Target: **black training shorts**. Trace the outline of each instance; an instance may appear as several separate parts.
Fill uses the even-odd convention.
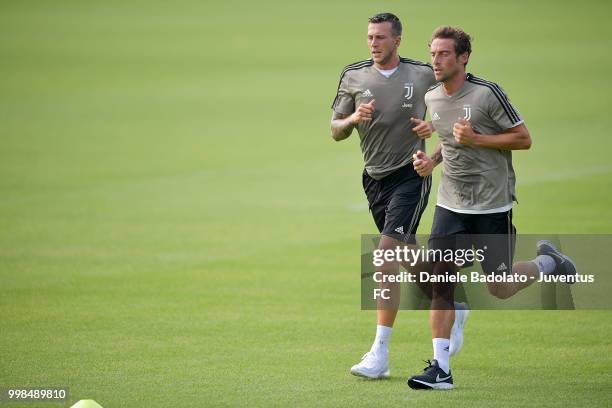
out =
[[[415,244],[416,240],[414,236],[427,203],[431,186],[431,175],[424,178],[418,175],[414,169],[412,162],[411,162],[379,180],[373,178],[364,170],[362,180],[364,190],[368,200],[370,210],[380,233],[403,242]]]
[[[470,214],[458,213],[436,205],[429,243],[429,249],[450,249],[454,250],[461,249],[468,249],[481,250],[484,257],[480,263],[485,273],[490,274],[502,274],[511,272],[515,246],[516,229],[512,223],[512,210],[505,212],[485,214]],[[470,266],[470,261],[465,266]]]

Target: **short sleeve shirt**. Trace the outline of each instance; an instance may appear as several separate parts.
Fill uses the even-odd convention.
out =
[[[511,151],[460,144],[456,142],[453,133],[453,125],[462,117],[470,121],[476,133],[494,135],[523,123],[523,119],[502,89],[496,84],[468,74],[462,87],[451,96],[446,95],[441,85],[433,86],[424,97],[434,125],[442,145],[443,165],[443,173],[439,187],[437,201],[438,205],[457,212],[482,213],[509,210],[516,198],[515,187],[515,173],[513,168]]]
[[[371,177],[380,179],[412,161],[412,155],[418,150],[425,150],[424,141],[416,136],[412,129],[415,125],[410,121],[410,117],[425,119],[426,108],[424,101],[425,92],[436,82],[430,65],[401,57],[398,69],[388,77],[384,75],[375,68],[371,59],[349,65],[342,71],[336,96],[332,105],[333,110],[341,114],[352,114],[360,104],[368,103],[375,98],[375,111],[372,120],[356,126],[358,132],[366,170]]]

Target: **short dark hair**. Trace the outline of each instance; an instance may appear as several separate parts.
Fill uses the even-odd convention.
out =
[[[443,26],[437,28],[433,33],[430,41],[428,45],[430,46],[434,39],[453,39],[455,46],[455,51],[458,56],[463,54],[467,52],[469,56],[472,50],[471,47],[471,43],[472,39],[470,35],[458,27],[447,26]]]
[[[391,23],[392,33],[395,36],[401,36],[402,32],[402,25],[398,17],[391,13],[379,13],[369,18],[369,23],[378,24],[378,23],[389,22]]]

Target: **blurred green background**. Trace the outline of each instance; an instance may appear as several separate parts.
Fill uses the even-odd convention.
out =
[[[465,348],[453,363],[458,388],[450,393],[416,393],[404,385],[406,377],[419,371],[432,352],[426,312],[401,312],[391,345],[391,381],[368,382],[349,376],[348,370],[367,350],[374,334],[374,312],[359,311],[360,234],[376,232],[360,186],[362,162],[356,135],[339,144],[329,138],[330,107],[343,66],[367,58],[366,35],[367,18],[380,10],[398,13],[404,24],[401,56],[428,61],[428,37],[438,25],[460,25],[475,37],[469,71],[502,85],[525,118],[535,143],[530,151],[515,153],[519,202],[515,209],[515,224],[522,233],[612,233],[612,168],[607,118],[612,104],[611,3],[604,1],[466,1],[412,2],[316,1],[296,3],[274,2],[227,1],[221,2],[2,1],[0,13],[0,387],[69,385],[72,402],[92,397],[105,407],[185,407],[249,405],[354,406],[449,403],[454,406],[607,405],[612,390],[611,311],[539,312],[474,312],[467,326]],[[433,193],[419,232],[429,231],[434,197]]]

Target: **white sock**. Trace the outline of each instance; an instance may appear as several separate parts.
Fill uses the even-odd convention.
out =
[[[392,327],[389,327],[381,325],[377,325],[376,336],[373,344],[370,351],[376,354],[381,356],[388,355],[388,345],[392,331]]]
[[[532,261],[537,267],[539,272],[543,274],[550,274],[555,270],[556,266],[556,262],[551,256],[547,255],[539,255]]]
[[[440,338],[434,338],[432,339],[434,354],[434,359],[437,360],[439,366],[444,372],[448,374],[450,369],[449,364],[450,353],[449,351],[450,343],[450,339]]]

